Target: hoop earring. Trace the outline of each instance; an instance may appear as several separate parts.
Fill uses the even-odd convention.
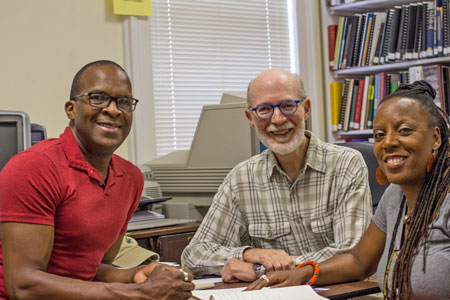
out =
[[[433,154],[431,154],[428,159],[426,167],[427,173],[429,173],[433,164],[435,157],[435,155]]]
[[[384,185],[388,183],[388,180],[386,176],[379,166],[376,171],[376,178],[377,182],[381,185]]]

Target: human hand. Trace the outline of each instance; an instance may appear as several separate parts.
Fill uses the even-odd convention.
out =
[[[252,263],[242,261],[233,257],[232,259],[228,260],[224,267],[223,267],[221,271],[222,281],[228,283],[243,281],[248,282],[253,282],[256,278],[255,272],[254,272],[252,267]]]
[[[254,248],[250,248],[245,250],[243,255],[244,261],[253,263],[257,263],[261,264],[265,267],[267,271],[282,270],[290,270],[295,267],[293,258],[287,254],[284,250],[260,249]]]
[[[152,270],[148,273],[145,281],[140,283],[141,286],[140,291],[145,298],[141,299],[161,299],[168,300],[189,299],[192,295],[191,291],[195,288],[194,284],[192,283],[193,275],[188,273],[188,280],[185,282],[185,275],[183,271],[174,267],[161,264],[156,264],[150,268]]]
[[[138,270],[133,277],[133,281],[136,283],[140,283],[144,282],[157,265],[166,266],[166,265],[155,262],[153,263],[151,263]]]
[[[264,277],[264,275],[260,278],[249,285],[244,291],[252,290],[256,290],[260,289],[264,287],[270,286],[274,288],[280,287],[293,286],[303,284],[309,279],[310,268],[303,268],[299,269],[287,270],[280,271],[276,271],[268,272]]]

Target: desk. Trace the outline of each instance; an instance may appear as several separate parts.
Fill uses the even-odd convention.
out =
[[[189,223],[169,226],[146,229],[136,230],[128,232],[128,236],[135,238],[139,245],[160,254],[160,260],[163,261],[180,263],[181,254],[195,233],[201,222],[193,222]]]
[[[331,299],[344,299],[362,296],[376,293],[380,292],[377,281],[360,281],[338,284],[324,286],[320,286],[320,288],[327,288],[330,290],[318,292],[318,294],[326,298]],[[225,283],[215,283],[215,288],[219,289],[224,288],[234,288],[247,286],[250,283],[246,283],[233,283],[229,284]]]

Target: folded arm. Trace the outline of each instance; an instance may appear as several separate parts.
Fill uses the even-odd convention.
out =
[[[193,289],[193,284],[181,281],[185,277],[178,270],[156,266],[153,272],[146,272],[145,281],[140,283],[132,283],[136,275],[145,269],[119,270],[106,265],[117,251],[118,240],[105,256],[105,263],[99,269],[95,279],[109,282],[89,282],[51,274],[46,272],[46,268],[50,259],[53,246],[54,230],[53,226],[35,224],[8,222],[2,222],[0,226],[0,230],[2,245],[5,284],[9,299],[25,299],[29,300],[38,299],[70,299],[158,299],[158,294],[166,293],[169,299],[180,299],[177,293],[187,299],[190,295],[189,291]],[[162,277],[160,272],[165,273]]]

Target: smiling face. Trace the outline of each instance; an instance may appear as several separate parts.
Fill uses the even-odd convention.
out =
[[[298,149],[304,140],[304,124],[309,116],[310,102],[308,98],[303,104],[299,104],[297,110],[293,115],[287,116],[283,115],[278,108],[275,108],[272,117],[266,120],[259,119],[254,112],[249,109],[246,110],[246,115],[249,120],[251,125],[255,127],[259,138],[262,142],[265,145],[276,154],[283,155],[289,154]],[[287,99],[296,100],[300,100],[303,93],[300,92],[297,78],[286,72],[279,70],[273,69],[264,72],[254,79],[250,86],[248,98],[250,107],[255,107],[261,104],[267,104],[276,105]]]
[[[374,122],[374,152],[380,167],[387,177],[390,182],[401,185],[417,186],[421,186],[426,174],[426,164],[432,152],[438,149],[441,143],[439,128],[432,125],[431,117],[417,100],[403,97],[399,97],[390,99],[380,105],[378,109]]]
[[[76,101],[71,100],[66,103],[66,113],[70,120],[70,127],[83,153],[90,155],[111,155],[122,143],[128,135],[131,128],[132,120],[132,112],[127,113],[118,109],[115,102],[111,102],[109,106],[102,109],[94,108],[89,105],[88,97],[85,96]],[[125,96],[132,96],[131,89],[131,85],[127,75],[120,69],[112,65],[95,65],[88,68],[82,73],[80,88],[80,94],[91,92],[101,92],[114,97]]]

